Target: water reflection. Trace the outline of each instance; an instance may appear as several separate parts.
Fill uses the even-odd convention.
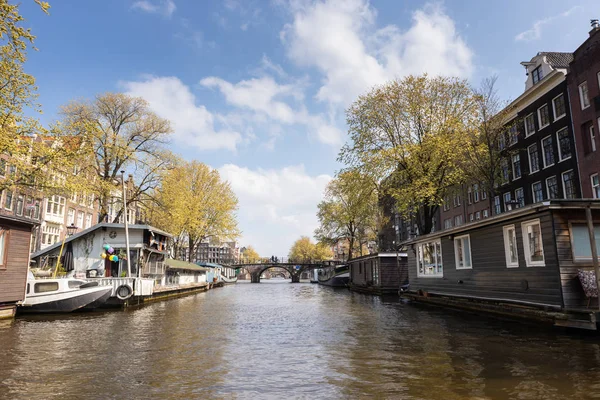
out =
[[[243,283],[184,298],[153,304],[140,309],[57,317],[35,316],[0,323],[0,399],[99,399],[282,398],[491,399],[573,399],[600,398],[600,341],[596,335],[570,334],[434,308],[427,308],[388,298],[381,299],[308,284],[289,284],[285,280],[255,284]]]

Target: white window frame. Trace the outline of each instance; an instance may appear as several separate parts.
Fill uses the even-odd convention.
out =
[[[441,239],[431,241],[416,243],[417,251],[417,263],[416,261],[417,275],[418,277],[427,278],[443,278],[443,256],[441,248]],[[433,244],[435,249],[439,248],[440,252],[435,254],[435,263],[436,273],[430,274],[421,273],[419,269],[419,263],[421,262],[422,252],[422,247],[428,244]],[[441,265],[442,272],[438,273],[439,265]]]
[[[511,167],[512,171],[513,181],[521,178],[522,176],[521,164],[520,157],[520,153],[515,153],[517,154],[513,154],[511,158]],[[517,157],[519,158],[518,162],[519,164],[519,171],[520,173],[518,177],[516,176],[515,169],[515,157]]]
[[[8,237],[10,231],[7,229],[0,227],[0,269],[4,270],[7,266],[6,263],[7,265],[8,242],[9,238]]]
[[[476,203],[480,201],[479,188],[479,184],[474,184],[473,187],[473,199],[475,203]]]
[[[538,169],[534,170],[532,170],[531,157],[530,149],[534,147],[535,145],[537,148],[538,143],[537,142],[533,144],[529,146],[528,146],[527,150],[529,169],[529,173],[532,174],[537,172],[540,170],[539,165],[539,154],[538,157]],[[539,153],[539,147],[538,149],[538,155]]]
[[[507,204],[507,194],[509,197],[508,201],[512,201],[512,194],[510,191],[508,192],[503,193],[502,197],[505,211],[509,211],[509,207],[507,206],[511,206],[510,209],[511,210],[512,210],[512,206],[511,204]]]
[[[545,267],[545,256],[543,242],[543,238],[541,226],[540,219],[536,219],[528,221],[521,223],[523,244],[526,264],[527,267]],[[540,229],[540,236],[542,256],[543,260],[541,261],[531,261],[531,254],[528,241],[527,228],[534,225],[538,225]]]
[[[471,213],[469,215],[469,221],[472,222],[474,221],[474,215],[475,214]]]
[[[514,224],[503,227],[503,233],[505,256],[506,268],[518,268],[519,266],[518,248],[518,244],[516,232],[516,228]],[[514,234],[514,245],[517,256],[517,262],[512,262],[510,254],[510,240],[508,232],[511,228]]]
[[[553,178],[556,180],[556,187],[558,191],[558,184],[556,174],[545,179],[545,184],[546,188],[547,196],[549,200],[553,200],[550,198],[550,192],[548,184],[548,181]],[[554,199],[560,198],[560,193],[557,192],[556,197]]]
[[[489,217],[489,213],[488,209],[484,209],[486,210],[483,210],[483,218],[485,218]]]
[[[554,121],[556,121],[566,116],[566,109],[567,105],[564,99],[564,95],[562,94],[561,94],[552,99],[553,116],[554,116],[553,122]],[[555,100],[556,100],[561,97],[563,97],[564,111],[565,112],[561,115],[557,115],[556,113]]]
[[[546,103],[537,109],[538,123],[539,129],[537,130],[540,130],[550,125],[550,117],[548,104]],[[540,110],[545,107],[546,107],[548,116],[548,122],[544,125],[542,125],[541,116]]]
[[[600,198],[596,192],[595,188],[599,188],[597,189],[600,193],[600,175],[597,173],[590,175],[590,182],[592,190],[592,197],[595,198]],[[594,179],[595,177],[598,181],[598,185],[594,185]]]
[[[475,218],[476,220],[480,220],[481,218],[481,213],[482,212],[478,211],[475,214]]]
[[[500,211],[495,214],[498,215],[502,213],[501,202],[500,196],[495,196],[494,199],[494,212],[498,211]]]
[[[595,137],[596,137],[593,123],[592,123],[589,128],[589,136],[591,147],[591,151],[594,152],[595,152],[597,148],[596,147]]]
[[[555,163],[554,159],[553,162],[551,164],[547,164],[546,159],[546,155],[544,147],[544,141],[547,139],[553,140],[553,136],[552,135],[548,135],[541,140],[540,145],[541,143],[541,148],[543,164],[543,169],[545,169],[554,165]]]
[[[532,196],[532,203],[536,203],[541,202],[544,200],[543,185],[541,185],[541,181],[536,181],[531,184]],[[540,184],[540,187],[542,191],[542,198],[539,200],[536,199],[536,197],[534,187],[535,184]]]
[[[585,81],[578,85],[578,86],[580,105],[582,110],[586,109],[590,106],[589,93],[589,89],[587,85],[587,81]],[[586,95],[587,105],[584,105],[583,88],[584,84],[586,88]]]
[[[573,173],[573,181],[575,181],[575,178],[576,176],[573,169],[571,169],[561,173],[561,179],[563,190],[563,197],[566,199],[572,199],[576,198],[576,193],[574,197],[570,198],[567,197],[566,187],[565,186],[565,182],[564,178],[565,174],[569,173]],[[575,187],[575,182],[573,182],[573,186]]]
[[[533,113],[531,113],[525,117],[524,120],[525,133],[525,137],[528,137],[534,134],[535,132],[535,119],[533,115]],[[527,120],[530,116],[534,121],[533,128],[534,126],[533,131],[529,132],[527,126]]]
[[[472,259],[472,255],[470,243],[470,234],[465,234],[467,235],[463,235],[455,237],[453,241],[454,245],[455,261],[455,269],[460,270],[473,269]],[[466,237],[469,248],[469,255],[468,259],[469,263],[469,266],[459,267],[458,246],[458,241],[465,239]],[[467,259],[465,253],[464,247],[466,242],[463,242],[463,246],[462,251],[463,260],[466,261]]]
[[[511,122],[511,124],[508,130],[508,136],[509,140],[508,145],[509,147],[515,145],[518,141],[518,130],[517,125],[513,122]],[[513,129],[515,134],[513,136]],[[514,142],[513,140],[514,137]]]
[[[559,162],[561,162],[570,159],[572,156],[572,151],[571,153],[568,157],[564,158],[562,157],[561,146],[559,135],[560,132],[566,131],[568,135],[568,128],[566,127],[561,129],[556,132],[557,145],[559,158]]]
[[[515,205],[515,208],[521,208],[525,206],[524,188],[522,187],[515,189],[515,199],[513,200],[517,201],[519,200],[519,196],[516,194],[520,191],[521,195],[522,193],[523,204],[519,203],[518,205]]]

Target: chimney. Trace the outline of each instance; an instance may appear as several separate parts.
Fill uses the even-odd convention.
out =
[[[600,24],[598,19],[591,19],[590,22],[592,29],[589,33],[590,36],[594,35],[596,32],[600,31]]]

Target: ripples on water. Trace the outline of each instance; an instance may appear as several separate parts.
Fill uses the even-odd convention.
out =
[[[256,284],[242,283],[179,299],[153,304],[140,309],[82,314],[60,317],[36,316],[0,324],[0,399],[143,399],[274,398],[507,399],[573,399],[600,398],[600,338],[594,335],[576,335],[409,304],[308,284],[291,284],[281,280]]]

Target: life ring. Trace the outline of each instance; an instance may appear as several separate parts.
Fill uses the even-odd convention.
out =
[[[126,300],[132,296],[133,294],[133,290],[131,286],[127,284],[123,284],[118,287],[115,291],[116,297],[121,300]]]

